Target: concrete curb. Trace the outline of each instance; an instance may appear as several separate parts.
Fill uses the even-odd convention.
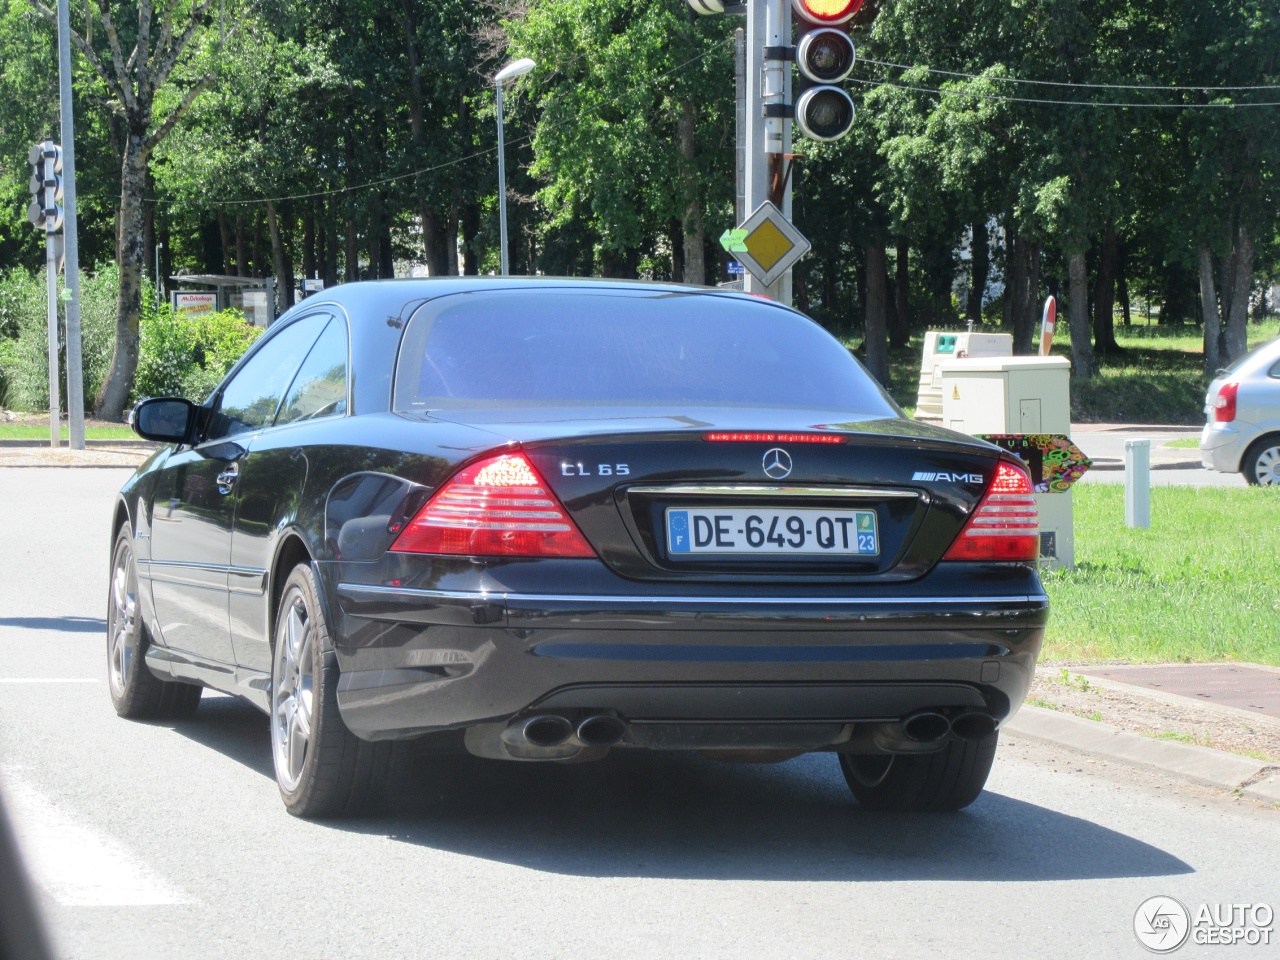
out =
[[[1151,739],[1102,723],[1051,710],[1024,705],[1015,717],[1003,724],[1001,729],[1013,734],[1101,757],[1167,773],[1208,786],[1233,792],[1239,791],[1244,797],[1280,805],[1280,768],[1265,762],[1196,745]]]
[[[87,449],[102,447],[109,448],[157,449],[161,444],[141,439],[121,438],[123,439],[86,439],[85,444]],[[0,448],[37,448],[57,450],[70,450],[65,441],[58,447],[51,447],[48,438],[41,440],[11,439],[0,439]]]

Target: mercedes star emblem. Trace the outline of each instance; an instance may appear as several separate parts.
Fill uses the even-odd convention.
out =
[[[791,456],[783,448],[772,448],[763,455],[763,471],[771,479],[782,479],[786,477],[792,472],[793,464]]]

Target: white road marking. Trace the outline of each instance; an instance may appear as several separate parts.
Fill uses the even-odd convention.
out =
[[[74,816],[20,777],[14,767],[5,767],[0,771],[7,803],[11,811],[18,842],[34,880],[59,903],[65,906],[139,906],[189,903],[191,898],[154,872],[115,838],[95,832],[78,822]]]
[[[102,682],[97,678],[0,678],[0,684],[10,683],[15,684],[56,683],[95,683]]]

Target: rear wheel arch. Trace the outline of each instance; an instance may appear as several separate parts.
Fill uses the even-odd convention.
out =
[[[279,605],[286,581],[295,567],[303,564],[310,565],[313,560],[311,553],[303,539],[295,533],[290,533],[281,540],[272,564],[268,586],[267,631],[269,643],[274,644],[274,638]],[[320,601],[324,605],[324,597]]]

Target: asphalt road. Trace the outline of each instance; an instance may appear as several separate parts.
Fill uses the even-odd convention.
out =
[[[0,781],[42,893],[43,907],[61,954],[79,958],[545,958],[1116,957],[1147,956],[1132,934],[1133,911],[1149,896],[1169,894],[1189,905],[1266,902],[1280,910],[1280,811],[1150,774],[1010,738],[1003,746],[986,793],[964,814],[941,816],[873,815],[854,806],[831,757],[813,756],[774,766],[718,764],[695,757],[621,754],[596,764],[553,766],[408,755],[396,795],[383,817],[347,823],[307,823],[285,814],[271,776],[266,719],[236,699],[207,695],[195,720],[172,728],[116,719],[106,691],[103,637],[110,497],[127,470],[0,469],[0,522],[7,544],[0,560]],[[1185,947],[1177,956],[1275,957],[1272,947]]]
[[[1085,426],[1073,428],[1072,439],[1094,462],[1094,467],[1086,473],[1081,482],[1094,483],[1125,484],[1125,445],[1128,440],[1145,439],[1150,441],[1151,486],[1235,487],[1244,488],[1249,485],[1239,473],[1228,474],[1207,470],[1201,464],[1198,448],[1170,448],[1165,445],[1173,440],[1198,439],[1201,431],[1193,428],[1157,427],[1114,428],[1103,430],[1092,430]]]

